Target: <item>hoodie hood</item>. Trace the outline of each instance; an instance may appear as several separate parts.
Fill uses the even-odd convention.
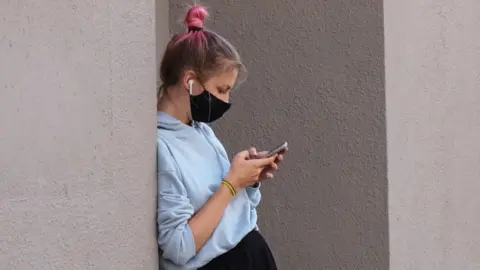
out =
[[[177,131],[189,129],[196,128],[198,127],[198,123],[194,121],[192,121],[192,126],[187,125],[170,115],[166,113],[162,112],[157,112],[157,128],[160,129],[168,130],[173,131]]]

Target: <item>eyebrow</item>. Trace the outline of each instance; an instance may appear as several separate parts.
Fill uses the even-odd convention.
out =
[[[224,89],[228,90],[232,89],[232,86],[231,86],[227,84],[219,86]]]

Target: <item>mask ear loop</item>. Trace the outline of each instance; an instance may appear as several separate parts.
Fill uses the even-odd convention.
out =
[[[189,86],[189,94],[192,95],[193,93],[193,81],[191,78],[188,82]]]

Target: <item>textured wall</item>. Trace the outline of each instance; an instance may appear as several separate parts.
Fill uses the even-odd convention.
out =
[[[155,0],[156,18],[156,49],[157,67],[156,71],[157,85],[158,87],[160,84],[160,78],[158,70],[160,66],[161,60],[163,56],[163,53],[167,44],[170,39],[169,14],[169,0]],[[160,265],[160,269],[163,269],[163,265]],[[158,252],[161,254],[161,251]]]
[[[159,67],[165,48],[170,38],[169,15],[169,0],[155,0],[156,20],[156,48],[157,66]],[[159,81],[159,72],[156,72],[157,78]]]
[[[427,0],[408,0],[404,1],[386,0],[385,6],[386,58],[386,83],[388,134],[389,195],[391,270],[419,269],[423,270],[436,269],[480,269],[480,236],[479,232],[480,186],[480,41],[480,2],[476,0],[453,0],[449,1]]]
[[[154,0],[59,1],[1,0],[0,5],[0,254],[0,269],[22,270],[29,269],[157,269],[157,249],[155,239],[155,94],[155,56]]]
[[[360,1],[356,0],[338,1],[242,1],[204,0],[203,3],[210,7],[211,17],[208,26],[229,38],[236,44],[244,57],[250,72],[248,81],[236,92],[232,93],[233,108],[216,128],[230,153],[254,145],[267,149],[287,139],[291,151],[277,179],[262,186],[264,198],[260,211],[260,227],[268,239],[282,269],[296,270],[313,269],[388,269],[388,245],[387,200],[384,77],[382,1]],[[171,0],[171,25],[174,31],[184,31],[179,22],[185,7]]]

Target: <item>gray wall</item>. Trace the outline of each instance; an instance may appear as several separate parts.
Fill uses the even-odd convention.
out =
[[[167,44],[170,39],[169,15],[169,0],[155,0],[155,8],[156,12],[155,16],[156,20],[156,51],[157,67],[159,68],[161,60],[163,56],[163,53]],[[159,73],[157,69],[156,72],[157,79],[159,82]]]
[[[238,1],[204,0],[212,14],[208,25],[233,41],[240,50],[250,71],[249,79],[233,96],[234,108],[215,128],[231,153],[252,145],[267,149],[287,139],[291,151],[277,179],[263,186],[264,201],[260,209],[260,226],[270,243],[282,269],[389,269],[399,269],[480,269],[478,225],[480,162],[480,45],[480,3],[475,0],[433,1],[385,1],[385,13],[381,1],[308,1],[292,4],[287,1]],[[34,1],[0,1],[0,269],[157,269],[157,247],[155,241],[155,65],[169,36],[169,27],[180,32],[184,6],[172,0],[169,14],[167,0],[132,1],[101,1],[94,5],[77,1],[73,4],[55,1],[40,5]],[[387,182],[387,153],[385,109],[388,122],[388,187]],[[383,25],[385,16],[385,56]]]
[[[388,134],[388,160],[391,270],[418,269],[480,269],[480,236],[479,232],[480,186],[480,41],[480,2],[476,0],[457,0],[449,1],[427,0],[406,0],[402,1],[385,0],[386,63],[386,83]]]
[[[157,269],[157,250],[155,238],[155,57],[154,0],[131,0],[86,1],[8,1],[0,1],[0,249],[0,269]]]
[[[233,108],[215,129],[231,153],[253,145],[266,149],[286,140],[291,150],[277,179],[263,186],[264,199],[260,209],[260,226],[271,245],[281,269],[388,269],[388,241],[384,75],[382,1],[295,1],[261,1],[251,0],[239,1],[205,0],[201,2],[210,7],[211,17],[206,25],[232,40],[241,52],[249,69],[249,80],[236,92],[232,93]],[[185,10],[184,6],[171,0],[171,26],[175,32],[184,30],[180,22]]]

